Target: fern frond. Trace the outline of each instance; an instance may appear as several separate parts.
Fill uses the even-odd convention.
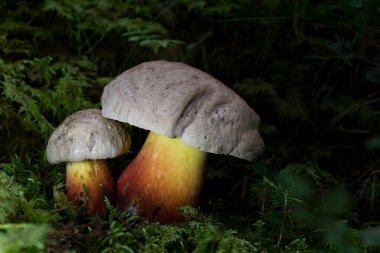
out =
[[[308,117],[307,113],[308,109],[304,101],[304,96],[301,92],[297,87],[292,87],[280,93],[277,91],[272,83],[265,81],[260,78],[256,78],[252,79],[246,79],[240,82],[237,82],[233,87],[240,93],[250,97],[255,101],[257,97],[262,100],[263,96],[272,101],[272,105],[277,114],[278,117],[284,120],[290,121],[293,120],[306,120]]]
[[[18,110],[24,122],[28,127],[29,129],[33,129],[41,134],[45,138],[49,136],[54,128],[47,120],[43,115],[40,110],[38,103],[32,98],[26,94],[22,92],[22,86],[26,87],[26,83],[20,83],[18,87],[17,81],[11,78],[5,78],[3,82],[3,94],[9,99],[19,104],[20,106]]]
[[[263,80],[260,78],[255,78],[253,79],[246,79],[240,82],[238,82],[234,84],[234,89],[238,91],[237,92],[251,96],[260,95],[268,95],[269,97],[273,97],[277,96],[277,93],[274,88],[272,84]]]

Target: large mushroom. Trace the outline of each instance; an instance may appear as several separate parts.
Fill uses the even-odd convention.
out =
[[[113,158],[129,151],[131,141],[130,137],[122,123],[102,117],[100,110],[94,109],[86,109],[75,113],[67,117],[54,131],[50,137],[47,145],[46,152],[48,162],[52,164],[63,162],[67,162],[66,169],[66,193],[69,200],[75,202],[82,202],[87,204],[87,215],[92,216],[98,214],[102,216],[106,215],[107,209],[103,200],[107,196],[112,203],[115,199],[115,185],[112,173],[107,163],[107,158]],[[87,187],[88,192],[84,191]]]
[[[186,205],[196,206],[204,172],[204,166],[207,152],[218,154],[225,154],[253,161],[264,149],[264,144],[258,130],[260,120],[257,114],[232,90],[208,74],[182,63],[162,61],[153,61],[141,64],[121,74],[105,87],[102,97],[102,116],[131,124],[150,131],[146,141],[139,153],[122,174],[117,183],[117,205],[120,209],[141,214],[151,219],[157,219],[162,223],[181,222],[183,218],[180,208]]]

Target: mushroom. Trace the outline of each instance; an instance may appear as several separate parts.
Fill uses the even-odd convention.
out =
[[[122,123],[102,117],[100,110],[94,109],[87,109],[76,112],[66,118],[54,131],[49,139],[46,150],[47,159],[50,164],[54,164],[62,162],[67,162],[66,169],[66,193],[69,200],[77,203],[82,202],[87,203],[87,215],[92,216],[97,214],[104,216],[108,213],[103,198],[108,197],[111,203],[115,201],[115,185],[112,173],[109,167],[106,159],[115,157],[125,153],[130,149],[130,137]],[[87,188],[88,192],[85,191],[84,184]]]
[[[252,161],[264,150],[264,144],[258,130],[260,120],[258,115],[232,90],[208,74],[182,63],[162,61],[144,62],[121,74],[105,87],[102,96],[102,113],[104,117],[124,122],[150,131],[146,141],[137,156],[121,175],[117,184],[117,207],[123,210],[141,214],[151,219],[157,219],[162,223],[170,223],[179,222],[184,219],[180,208],[186,205],[196,206],[204,172],[206,152],[230,155]]]

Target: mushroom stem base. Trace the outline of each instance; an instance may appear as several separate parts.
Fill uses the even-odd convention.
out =
[[[104,216],[108,214],[104,199],[106,195],[112,204],[114,202],[115,194],[115,189],[113,177],[106,160],[86,160],[84,161],[67,163],[66,170],[66,193],[69,200],[79,204],[84,204],[86,208],[87,216],[94,216],[97,214]],[[88,188],[88,193],[83,189]]]
[[[162,223],[168,223],[181,222],[184,218],[180,208],[187,205],[196,206],[204,172],[203,171],[204,165],[206,158],[206,153],[183,143],[180,139],[173,139],[151,132],[148,137],[141,150],[137,156],[122,174],[118,181],[117,192],[117,206],[122,210],[131,212],[145,216],[150,219],[157,219]]]

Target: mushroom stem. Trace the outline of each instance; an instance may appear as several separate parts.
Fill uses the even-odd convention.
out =
[[[184,218],[180,208],[187,205],[193,206],[197,205],[198,197],[202,182],[204,165],[206,158],[206,153],[183,143],[180,139],[172,139],[165,136],[150,132],[141,150],[136,157],[119,178],[117,188],[117,205],[119,209],[143,215],[151,219],[157,219],[162,223],[168,223],[181,222]]]
[[[68,162],[66,168],[66,190],[67,196],[70,201],[85,203],[86,207],[87,215],[92,216],[98,214],[104,217],[108,212],[104,200],[106,195],[112,204],[115,197],[115,187],[113,177],[106,160],[84,160],[86,161],[74,162]],[[88,196],[84,189],[84,184],[88,190]]]

